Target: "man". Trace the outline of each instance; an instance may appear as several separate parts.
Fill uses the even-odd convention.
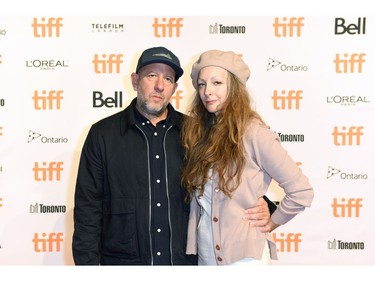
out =
[[[189,205],[184,203],[185,193],[180,181],[180,171],[184,155],[180,139],[180,130],[183,114],[176,111],[169,102],[178,85],[177,81],[183,73],[179,60],[171,51],[163,47],[154,47],[144,51],[138,61],[136,72],[131,74],[132,85],[138,96],[123,111],[103,119],[92,125],[83,146],[78,172],[75,193],[73,248],[73,257],[76,265],[189,265],[197,263],[195,256],[185,255]],[[248,212],[256,213],[244,215],[245,219],[255,219],[255,225],[265,225],[270,216],[267,205],[262,198],[258,206]]]

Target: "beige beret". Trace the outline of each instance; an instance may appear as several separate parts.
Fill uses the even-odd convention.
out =
[[[197,61],[193,64],[192,69],[191,76],[193,85],[196,90],[197,88],[197,82],[199,71],[203,68],[207,66],[215,66],[223,68],[232,73],[238,77],[242,83],[246,85],[246,82],[250,76],[250,69],[245,63],[240,56],[235,53],[231,51],[210,50],[201,54]]]

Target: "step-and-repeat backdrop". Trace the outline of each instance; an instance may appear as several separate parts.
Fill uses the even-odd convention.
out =
[[[142,51],[153,46],[165,46],[177,54],[185,71],[172,101],[176,109],[185,112],[194,92],[190,78],[191,66],[201,52],[211,49],[231,50],[242,55],[252,72],[248,85],[256,107],[310,180],[315,190],[315,198],[311,207],[287,224],[276,229],[273,234],[278,248],[279,259],[273,265],[374,265],[374,240],[375,226],[373,216],[375,203],[374,156],[375,132],[374,84],[375,62],[375,17],[363,14],[356,16],[306,16],[302,15],[252,16],[64,16],[48,15],[42,16],[0,16],[0,265],[73,265],[71,246],[73,229],[73,199],[80,152],[90,125],[102,118],[123,110],[136,95],[131,85],[130,76]],[[284,194],[277,184],[273,183],[268,195],[276,203]]]

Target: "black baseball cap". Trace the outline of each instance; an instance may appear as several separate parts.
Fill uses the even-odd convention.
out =
[[[180,65],[180,62],[176,55],[165,47],[153,47],[148,49],[144,50],[138,61],[138,63],[136,69],[136,73],[138,73],[141,68],[149,64],[156,63],[161,63],[166,64],[173,68],[175,72],[175,83],[183,74],[183,70]]]

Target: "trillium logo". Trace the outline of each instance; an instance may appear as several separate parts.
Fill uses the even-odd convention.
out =
[[[271,58],[268,59],[267,71],[271,70],[272,69],[281,64],[281,62]]]
[[[339,170],[333,167],[329,166],[328,169],[327,175],[327,179],[341,172],[341,170]]]
[[[40,136],[41,138],[41,134],[37,133],[33,131],[29,130],[28,140],[27,142],[29,143],[39,138]]]

